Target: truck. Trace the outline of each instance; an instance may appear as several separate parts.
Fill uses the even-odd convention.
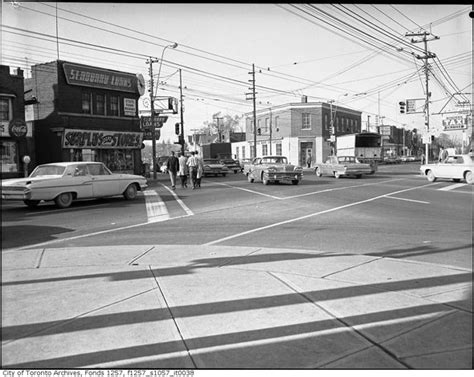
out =
[[[373,168],[374,173],[378,163],[382,161],[382,140],[380,134],[367,132],[365,133],[358,133],[342,135],[336,137],[336,152],[337,156],[352,156],[357,158],[361,163],[369,163]]]
[[[203,159],[217,159],[221,163],[228,167],[229,170],[234,171],[234,173],[240,172],[241,170],[240,164],[232,158],[232,154],[231,143],[211,143],[207,144],[202,144],[201,149]]]

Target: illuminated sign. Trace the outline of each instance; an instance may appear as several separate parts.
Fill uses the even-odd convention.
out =
[[[134,93],[138,93],[137,79],[136,75],[111,71],[105,69],[97,68],[75,64],[63,63],[63,69],[65,74],[66,80],[69,85],[77,85],[112,90]]]
[[[443,120],[443,126],[445,131],[466,129],[467,127],[467,117],[465,116],[459,115],[461,116],[457,116],[447,117],[447,118]]]
[[[63,137],[63,148],[98,149],[140,149],[142,144],[143,136],[143,132],[127,132],[105,131],[98,131],[75,129],[65,129]]]

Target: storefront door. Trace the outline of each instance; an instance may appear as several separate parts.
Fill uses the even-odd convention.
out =
[[[308,162],[311,167],[314,163],[313,143],[311,142],[302,142],[300,145],[300,155],[299,162],[300,166],[304,167],[308,167]]]

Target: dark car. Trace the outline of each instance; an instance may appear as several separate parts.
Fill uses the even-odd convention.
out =
[[[233,159],[227,158],[225,159],[220,159],[219,162],[225,165],[229,170],[229,171],[233,171],[234,173],[235,174],[240,171],[241,171],[241,167],[238,161],[237,161]]]

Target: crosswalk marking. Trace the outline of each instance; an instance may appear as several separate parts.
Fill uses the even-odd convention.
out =
[[[148,222],[149,223],[157,222],[169,219],[170,217],[169,213],[165,204],[161,199],[157,192],[153,190],[147,190],[143,192],[145,197]]]
[[[441,191],[449,191],[457,188],[462,187],[466,185],[465,183],[456,183],[458,184],[454,184],[438,189]]]

